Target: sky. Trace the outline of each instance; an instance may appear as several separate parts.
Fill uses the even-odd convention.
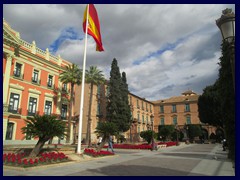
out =
[[[222,38],[220,32],[215,22],[221,15],[223,10],[230,7],[235,13],[235,5],[231,4],[96,4],[101,30],[102,41],[105,52],[96,52],[96,44],[92,37],[88,36],[88,41],[86,63],[86,70],[91,66],[97,66],[103,73],[106,79],[109,79],[112,60],[116,57],[121,73],[126,72],[129,91],[134,94],[150,101],[165,99],[175,96],[179,96],[183,92],[187,90],[192,90],[198,94],[202,94],[205,87],[214,84],[218,76],[219,65],[218,64],[221,53],[221,46]],[[49,49],[52,54],[57,56],[59,55],[64,59],[76,64],[82,69],[84,49],[84,35],[82,27],[83,16],[86,4],[3,4],[3,17],[10,25],[15,30],[20,33],[21,39],[31,43],[35,40],[37,47],[43,50]]]

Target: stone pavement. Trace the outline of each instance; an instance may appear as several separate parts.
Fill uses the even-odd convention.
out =
[[[220,144],[188,144],[190,145],[181,144],[180,146],[176,146],[159,149],[158,151],[138,150],[129,150],[115,149],[116,153],[115,156],[92,159],[79,160],[72,163],[60,164],[57,166],[44,167],[21,170],[12,169],[4,167],[3,172],[3,176],[235,176],[235,170],[232,166],[232,162],[227,157],[227,152],[223,151]]]

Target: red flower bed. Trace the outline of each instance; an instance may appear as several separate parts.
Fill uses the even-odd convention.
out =
[[[152,144],[149,144],[146,143],[137,145],[131,144],[115,144],[114,143],[113,148],[126,149],[152,149]],[[166,144],[167,147],[171,146],[175,146],[176,144],[176,142],[157,142],[154,144],[159,145]],[[106,148],[109,146],[104,146],[104,148]]]
[[[84,154],[91,155],[89,156],[96,157],[103,156],[114,155],[114,153],[107,151],[102,151],[102,150],[98,152],[93,149],[85,149],[84,152]]]
[[[3,155],[3,164],[6,165],[15,166],[26,167],[30,167],[39,165],[44,164],[49,164],[59,162],[68,161],[68,157],[63,153],[49,152],[51,153],[43,153],[38,156],[39,157],[33,158],[28,158],[25,153],[17,154],[12,153],[4,154]]]

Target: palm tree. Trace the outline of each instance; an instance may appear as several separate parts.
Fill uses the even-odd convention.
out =
[[[60,138],[64,135],[65,135],[66,126],[65,122],[56,119],[57,117],[58,116],[50,115],[46,115],[40,116],[41,115],[36,115],[32,118],[27,119],[29,120],[25,120],[27,126],[22,128],[22,133],[26,134],[26,136],[29,136],[35,138],[39,138],[38,142],[37,143],[33,149],[29,156],[32,157],[36,157],[39,153],[43,147],[46,142],[56,136]]]
[[[96,66],[90,66],[90,69],[88,70],[86,70],[86,82],[89,83],[90,83],[90,94],[89,105],[88,118],[87,133],[87,137],[88,147],[92,146],[91,145],[91,113],[92,102],[93,90],[93,85],[97,85],[102,84],[105,82],[104,74],[103,76],[102,71],[98,70]]]
[[[67,66],[65,71],[63,71],[60,75],[60,81],[67,84],[68,83],[72,84],[71,85],[70,94],[70,103],[69,112],[68,123],[67,136],[66,143],[69,143],[70,141],[71,124],[72,116],[72,109],[73,99],[74,89],[74,85],[77,84],[79,85],[81,82],[81,71],[78,66],[79,65],[73,64]]]
[[[96,133],[100,136],[102,137],[102,141],[100,145],[97,148],[98,153],[103,147],[105,143],[109,140],[110,135],[116,135],[118,134],[118,130],[116,124],[112,122],[99,122],[96,128],[95,133]]]

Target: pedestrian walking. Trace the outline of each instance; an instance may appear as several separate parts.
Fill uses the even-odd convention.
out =
[[[111,135],[109,138],[107,152],[109,148],[111,149],[114,154],[113,145],[113,139]]]
[[[227,142],[226,139],[223,139],[222,143],[223,151],[226,151],[227,146]]]

